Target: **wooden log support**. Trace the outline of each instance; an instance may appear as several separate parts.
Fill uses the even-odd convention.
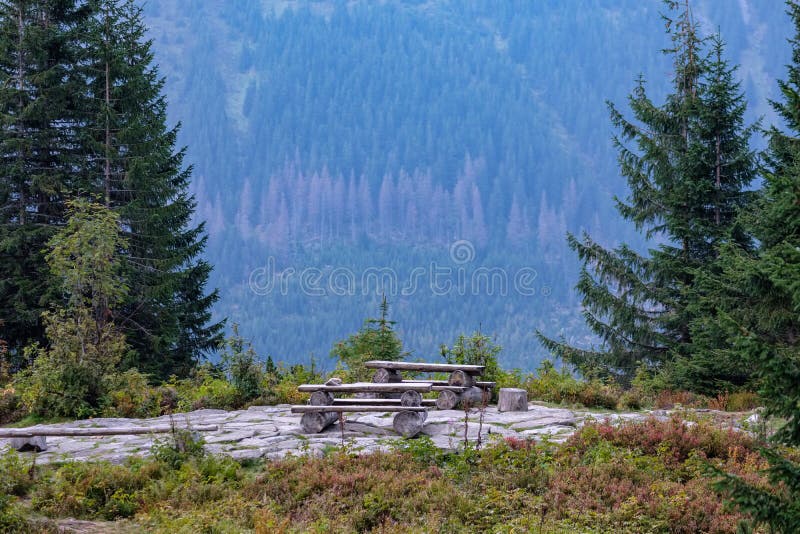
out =
[[[459,407],[463,408],[466,405],[472,408],[480,408],[484,403],[484,395],[488,395],[488,391],[478,387],[473,387],[469,388],[461,388],[463,391],[455,391],[451,388],[441,390],[436,401],[437,408],[441,410],[451,410]]]
[[[300,422],[302,430],[306,434],[317,434],[322,432],[339,418],[338,414],[333,412],[324,412],[319,411],[315,412],[304,413]]]
[[[463,370],[459,369],[452,372],[448,380],[448,385],[455,386],[472,387],[474,384],[474,379],[472,375],[468,373]]]
[[[316,384],[304,384],[297,387],[298,391],[303,392],[309,392],[322,391],[334,393],[357,393],[362,392],[385,393],[402,393],[408,390],[413,390],[422,393],[431,391],[433,386],[428,382],[410,382],[406,383],[387,383],[383,384],[377,383],[362,383],[344,384],[336,386],[328,386]]]
[[[422,406],[412,406],[406,407],[398,405],[390,406],[375,406],[355,404],[353,405],[338,405],[334,404],[329,406],[322,406],[300,405],[291,407],[291,413],[325,413],[329,412],[333,413],[348,412],[391,412],[412,411],[425,412],[429,408]]]
[[[401,406],[401,399],[374,399],[352,398],[339,398],[333,400],[333,405],[356,405],[379,406]],[[422,399],[421,403],[424,406],[435,406],[436,403],[436,399]]]
[[[418,362],[409,362],[387,361],[374,360],[363,363],[365,367],[378,369],[381,368],[400,371],[405,370],[410,371],[433,372],[452,372],[458,370],[464,370],[466,373],[479,375],[484,372],[486,366],[474,365],[441,364]]]
[[[487,395],[486,400],[487,404],[490,397],[488,392],[483,389],[476,387],[470,387],[459,395],[459,404],[461,408],[481,408],[484,404],[484,395]]]
[[[528,411],[527,393],[525,389],[509,388],[502,388],[499,390],[498,405],[498,412],[521,412]]]
[[[373,383],[397,383],[402,382],[402,378],[398,371],[391,369],[382,368],[378,368],[373,375]]]
[[[309,405],[330,405],[334,403],[334,397],[332,393],[325,391],[316,391],[311,394],[309,401]]]
[[[439,410],[450,410],[455,409],[458,403],[459,397],[457,393],[450,390],[444,390],[440,392],[438,397],[436,400],[436,405]]]
[[[422,396],[419,392],[410,390],[402,393],[400,400],[400,405],[406,407],[418,406],[422,406]]]
[[[409,411],[405,410],[396,414],[393,421],[393,427],[396,432],[406,438],[410,438],[416,436],[422,430],[427,417],[427,412],[421,412]]]

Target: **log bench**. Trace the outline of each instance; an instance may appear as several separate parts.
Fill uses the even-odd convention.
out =
[[[396,413],[393,423],[394,430],[405,437],[412,437],[420,432],[427,417],[428,407],[436,401],[430,400],[423,401],[421,393],[431,392],[435,386],[428,382],[408,382],[404,383],[382,383],[324,384],[303,384],[298,387],[298,391],[311,393],[308,405],[291,406],[292,413],[303,413],[300,423],[304,433],[316,434],[321,432],[339,418],[339,414],[347,412],[375,412]],[[365,393],[400,394],[399,398],[385,399],[335,399],[333,393]]]
[[[432,391],[433,386],[430,382],[414,381],[415,382],[395,383],[358,383],[335,385],[305,384],[298,386],[297,390],[301,392],[314,392],[319,391],[335,393],[361,393],[365,392],[380,393],[402,393],[410,390],[422,393]]]
[[[401,384],[405,385],[423,382],[432,384],[432,391],[440,392],[436,402],[437,408],[444,410],[454,409],[459,406],[467,408],[481,406],[487,402],[489,393],[495,386],[495,382],[479,381],[475,379],[485,371],[485,366],[479,365],[457,364],[443,364],[419,362],[408,362],[374,360],[365,362],[364,367],[376,369],[372,381],[376,383]],[[403,380],[400,371],[433,372],[446,372],[451,374],[447,380]]]

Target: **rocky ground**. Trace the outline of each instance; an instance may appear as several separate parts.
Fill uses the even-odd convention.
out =
[[[388,440],[400,439],[391,427],[393,414],[375,413],[345,413],[344,433],[338,421],[321,434],[304,435],[299,426],[300,415],[291,413],[288,405],[274,406],[254,406],[246,410],[230,411],[207,409],[150,419],[134,419],[102,418],[49,425],[43,425],[49,428],[104,427],[162,427],[172,420],[177,426],[218,425],[218,431],[202,432],[208,452],[227,454],[239,459],[262,458],[278,458],[288,454],[320,454],[326,447],[341,446],[343,442],[367,452],[386,447]],[[581,411],[530,403],[528,412],[498,412],[496,407],[488,407],[483,415],[481,438],[485,442],[494,436],[543,439],[547,438],[555,442],[564,441],[579,426],[589,419],[636,420],[651,416],[669,417],[668,411],[622,413]],[[147,455],[155,439],[165,439],[165,434],[92,437],[47,437],[47,450],[36,454],[38,463],[71,460],[87,461],[100,460],[119,462],[132,455]],[[465,413],[458,410],[431,410],[423,431],[441,448],[452,449],[464,441]],[[474,409],[466,423],[468,440],[476,441],[478,433],[480,414]],[[746,414],[710,413],[704,416],[715,416],[723,424],[736,427]],[[7,446],[8,440],[0,439],[0,448]]]

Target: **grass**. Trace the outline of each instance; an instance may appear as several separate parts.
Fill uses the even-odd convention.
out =
[[[123,465],[66,462],[59,465],[32,466],[29,460],[11,452],[0,457],[0,531],[54,532],[60,520],[67,517],[96,521],[125,521],[118,526],[154,532],[581,532],[732,533],[746,516],[725,507],[712,488],[707,466],[714,465],[763,485],[763,460],[756,451],[758,443],[748,435],[721,429],[704,420],[690,425],[676,419],[665,421],[650,420],[619,425],[602,422],[587,424],[561,445],[514,438],[498,439],[478,451],[472,445],[456,453],[440,451],[428,438],[393,442],[392,451],[363,454],[352,446],[327,447],[322,458],[303,454],[276,461],[238,461],[206,454],[200,444],[183,442],[181,451],[166,441],[156,448],[152,457],[131,459]]]

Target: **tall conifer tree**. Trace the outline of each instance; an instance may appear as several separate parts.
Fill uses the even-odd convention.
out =
[[[3,0],[0,4],[0,317],[4,319],[3,335],[10,343],[12,350],[18,349],[30,339],[42,339],[41,314],[56,297],[55,285],[50,280],[42,251],[58,225],[64,223],[64,202],[75,183],[74,169],[81,164],[82,154],[78,137],[81,124],[79,108],[85,82],[79,70],[71,68],[79,62],[81,30],[89,13],[87,6],[78,6],[74,0]]]
[[[83,141],[88,153],[85,175],[93,191],[119,214],[130,246],[125,255],[125,277],[131,289],[119,320],[138,356],[129,364],[162,377],[172,374],[186,374],[202,351],[213,349],[221,340],[221,322],[209,325],[211,304],[218,299],[216,290],[206,294],[205,286],[210,270],[210,265],[199,257],[206,240],[202,224],[193,227],[191,217],[196,204],[188,191],[191,169],[183,166],[184,150],[174,150],[178,127],[167,128],[166,102],[162,94],[163,82],[152,62],[151,42],[146,39],[141,10],[133,0],[93,0],[94,11],[89,30],[89,56],[85,63],[90,81]]]
[[[744,224],[756,237],[760,247],[755,251],[732,244],[723,250],[719,261],[724,267],[721,274],[708,280],[709,286],[721,296],[715,326],[732,340],[725,347],[753,367],[765,407],[765,416],[777,416],[783,424],[772,439],[779,443],[800,447],[800,297],[800,4],[792,0],[787,7],[796,28],[792,43],[792,59],[786,80],[778,82],[782,99],[772,104],[785,123],[788,133],[773,126],[769,133],[770,138],[761,196],[744,219]],[[719,485],[732,496],[733,501],[760,523],[767,523],[777,532],[800,532],[800,464],[783,457],[776,449],[765,449],[763,453],[769,461],[768,475],[774,489],[770,493],[728,474]]]
[[[160,376],[186,373],[202,352],[214,348],[221,339],[221,323],[210,324],[210,308],[218,294],[204,290],[211,267],[199,257],[206,239],[202,225],[192,226],[191,218],[196,203],[187,190],[191,169],[183,167],[184,150],[174,150],[178,128],[167,127],[163,82],[154,66],[139,7],[131,0],[7,0],[0,2],[0,110],[2,117],[0,144],[0,316],[7,319],[4,336],[20,346],[43,335],[40,314],[60,297],[51,291],[41,251],[48,237],[62,224],[65,200],[81,197],[102,202],[119,214],[127,248],[121,251],[125,280],[130,290],[116,318],[138,356],[125,363]]]
[[[723,44],[717,39],[711,56],[706,53],[687,3],[676,19],[664,17],[673,45],[667,51],[674,59],[673,91],[660,107],[647,96],[644,79],[639,80],[629,102],[635,120],[629,120],[610,103],[611,120],[621,133],[614,140],[621,172],[627,179],[630,191],[626,201],[617,200],[618,211],[649,238],[663,242],[643,256],[624,244],[610,251],[585,234],[581,239],[569,234],[568,241],[584,263],[577,287],[583,298],[584,318],[603,344],[598,350],[583,350],[539,334],[546,347],[583,371],[629,379],[639,365],[658,368],[678,357],[691,355],[695,272],[714,261],[717,246],[729,236],[736,212],[748,199],[741,189],[754,177],[754,155],[746,146],[752,130],[743,126],[744,100],[732,78],[733,69],[722,59]],[[666,6],[676,11],[678,2],[666,1]],[[625,143],[633,142],[637,148],[631,148]]]

